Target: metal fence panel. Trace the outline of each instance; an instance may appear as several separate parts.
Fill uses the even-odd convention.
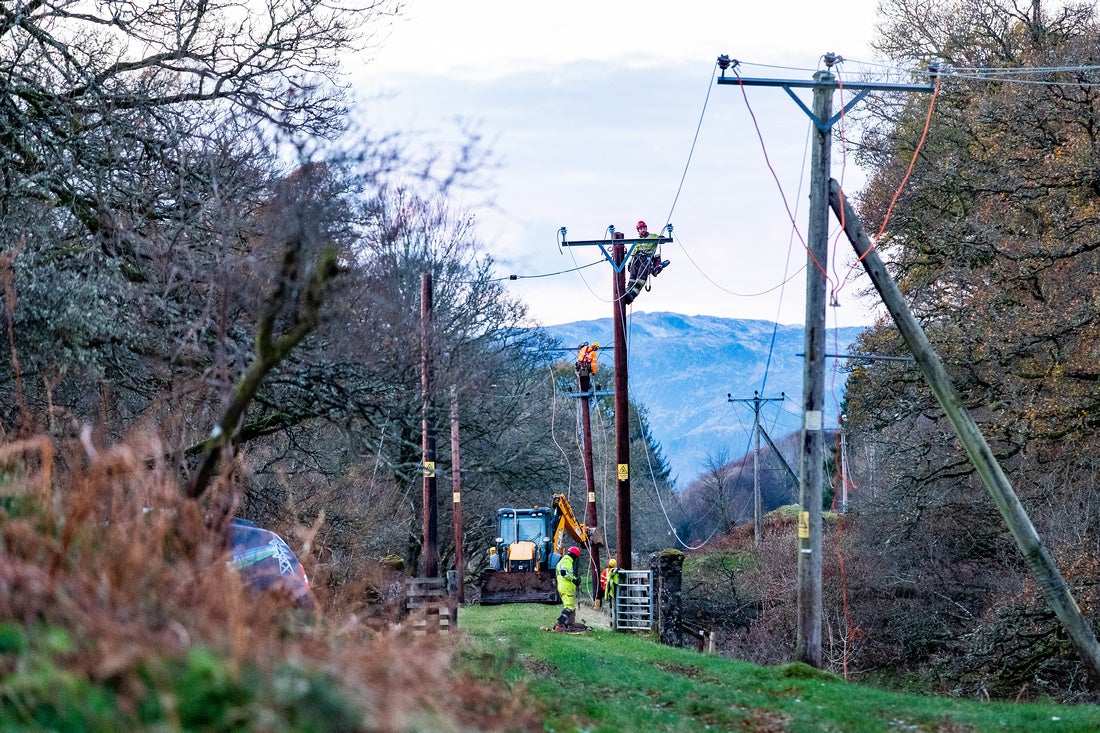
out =
[[[615,630],[650,631],[653,627],[653,609],[652,572],[648,570],[620,570],[618,574],[619,582],[615,593],[614,626]]]

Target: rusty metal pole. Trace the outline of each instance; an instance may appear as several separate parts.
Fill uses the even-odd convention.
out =
[[[431,406],[432,380],[432,273],[424,272],[421,278],[421,312],[420,331],[421,353],[422,420],[423,504],[422,511],[423,526],[422,577],[439,577],[438,562],[436,491],[435,461],[436,443]]]
[[[463,522],[461,496],[460,448],[457,392],[456,387],[452,384],[450,393],[451,401],[450,412],[451,434],[451,471],[453,511],[455,565],[457,600],[460,604],[464,602],[464,564],[463,541]]]
[[[631,518],[630,511],[630,479],[629,410],[626,336],[623,297],[625,290],[625,245],[616,239],[612,250],[614,265],[613,279],[615,422],[617,473],[617,542],[618,568],[626,570],[632,569]]]

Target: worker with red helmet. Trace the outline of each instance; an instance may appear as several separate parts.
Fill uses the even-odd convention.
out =
[[[650,275],[656,275],[667,265],[667,261],[662,262],[657,250],[659,245],[658,241],[643,241],[635,244],[629,264],[630,279],[623,296],[623,304],[630,304],[637,297]],[[636,226],[637,238],[643,240],[658,240],[660,235],[648,232],[648,226],[644,220],[639,220]]]
[[[577,595],[579,580],[575,571],[575,561],[580,555],[580,549],[573,545],[559,561],[556,568],[557,588],[563,605],[563,609],[557,620],[554,631],[564,631],[575,622]]]

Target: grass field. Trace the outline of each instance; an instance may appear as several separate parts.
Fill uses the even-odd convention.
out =
[[[489,607],[472,606],[462,609],[459,624],[466,636],[457,663],[485,680],[494,679],[525,699],[533,714],[532,719],[511,730],[540,730],[554,733],[581,732],[739,731],[804,733],[822,731],[853,733],[888,731],[946,732],[1093,733],[1100,731],[1100,707],[977,701],[899,694],[853,684],[801,664],[767,667],[660,645],[650,637],[610,632],[606,618],[590,607],[578,610],[578,618],[586,619],[595,630],[579,635],[540,631],[540,627],[551,626],[559,608],[552,606],[519,604]]]

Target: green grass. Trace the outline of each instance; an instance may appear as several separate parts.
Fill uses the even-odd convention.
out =
[[[554,606],[514,605],[462,608],[459,625],[469,638],[458,659],[462,668],[499,681],[530,702],[547,732],[692,731],[816,732],[938,731],[942,732],[1097,733],[1100,729],[1100,707],[974,701],[900,694],[853,684],[802,664],[767,667],[660,645],[649,636],[619,634],[606,629],[606,619],[590,608],[581,608],[577,615],[598,628],[581,636],[540,631],[540,626],[550,626],[560,609]]]

